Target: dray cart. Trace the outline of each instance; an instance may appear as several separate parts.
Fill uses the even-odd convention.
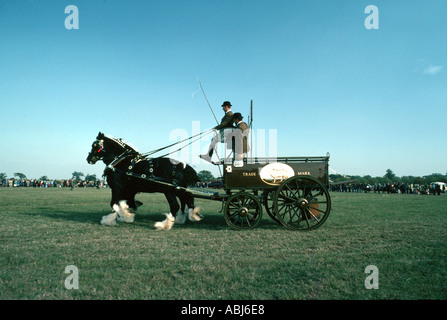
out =
[[[329,156],[323,157],[290,157],[246,159],[240,164],[233,162],[226,163],[222,159],[223,173],[223,182],[224,194],[215,193],[208,195],[190,190],[194,197],[222,201],[225,220],[230,227],[237,230],[255,228],[262,219],[263,208],[272,219],[291,230],[313,230],[321,226],[328,218],[331,208],[331,202],[329,193],[327,189],[329,184],[328,169]]]

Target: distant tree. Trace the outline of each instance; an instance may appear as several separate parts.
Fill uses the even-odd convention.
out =
[[[349,179],[351,179],[345,176],[343,176],[339,174],[330,174],[329,177],[331,181],[335,183],[336,182],[344,181]]]
[[[14,176],[19,178],[20,179],[26,179],[26,175],[22,173],[18,172],[13,174],[15,175]]]
[[[443,175],[440,173],[432,173],[432,174],[427,176],[423,176],[427,183],[436,182],[443,182],[447,183],[447,177]]]
[[[97,178],[96,179],[96,174],[88,174],[85,176],[85,180],[88,181],[92,181],[96,182]]]
[[[390,182],[386,180],[389,180],[383,177],[375,177],[374,179],[375,183],[383,184],[388,182]]]
[[[415,185],[416,184],[423,185],[426,183],[425,179],[424,179],[420,177],[416,177],[414,180]]]
[[[78,172],[76,171],[72,173],[72,179],[75,179],[76,181],[83,180],[80,178],[85,176],[82,172]]]
[[[0,180],[6,180],[7,178],[7,177],[6,173],[0,173]]]
[[[366,183],[370,184],[374,184],[374,178],[373,178],[369,175],[367,175],[363,177],[363,179],[365,182]]]
[[[40,181],[41,180],[45,181],[48,180],[48,177],[44,175],[45,176],[40,177]]]
[[[215,179],[211,172],[206,170],[199,171],[197,175],[200,180],[201,181],[205,182],[215,180]]]
[[[358,176],[353,176],[350,178],[354,179],[356,183],[367,184],[372,184],[374,183],[374,179],[369,175],[367,175],[362,177]]]
[[[402,176],[401,178],[401,182],[406,184],[410,184],[414,181],[414,177],[410,176]]]
[[[384,178],[390,181],[391,182],[395,180],[396,176],[391,169],[387,169],[386,171],[386,175],[385,173]]]

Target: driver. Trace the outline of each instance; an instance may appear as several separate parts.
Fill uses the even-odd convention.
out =
[[[209,149],[207,153],[199,156],[201,158],[209,162],[210,162],[215,148],[215,145],[219,142],[225,142],[225,136],[232,131],[233,127],[233,114],[231,110],[232,104],[228,101],[223,101],[222,108],[225,113],[224,117],[222,119],[220,124],[213,128],[214,129],[220,131],[220,134],[216,134],[213,138],[210,144]]]

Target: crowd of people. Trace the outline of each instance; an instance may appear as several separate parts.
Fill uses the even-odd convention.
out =
[[[214,188],[218,189],[223,188],[224,185],[223,180],[215,179],[216,180],[208,181],[201,181],[196,183],[195,187],[200,188]]]
[[[330,191],[341,192],[363,192],[386,193],[416,194],[440,195],[441,193],[445,193],[446,189],[445,185],[440,185],[435,183],[423,185],[416,184],[396,183],[391,183],[383,184],[377,183],[373,185],[356,183],[343,183],[341,184],[335,184],[330,186]]]
[[[366,192],[381,193],[420,194],[439,195],[446,192],[446,187],[435,183],[423,185],[416,184],[396,183],[390,184],[392,183],[383,184],[377,183],[373,185],[357,183],[342,183],[340,184],[333,184],[329,186],[329,191],[338,192],[350,192],[357,193]],[[71,188],[80,187],[84,188],[93,187],[100,189],[101,188],[106,188],[107,184],[103,181],[98,180],[94,181],[67,179],[56,180],[56,179],[45,180],[35,179],[6,179],[1,181],[0,182],[0,187],[16,187],[39,188]],[[212,180],[214,181],[202,182],[198,182],[194,187],[203,188],[223,188],[223,180]]]
[[[85,187],[92,187],[101,188],[106,186],[103,182],[98,180],[96,181],[76,180],[72,179],[63,179],[59,180],[53,179],[46,180],[36,179],[7,179],[0,181],[0,187],[18,187],[41,188],[55,188],[59,187],[64,188]]]

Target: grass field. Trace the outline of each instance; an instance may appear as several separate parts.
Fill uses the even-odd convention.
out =
[[[156,231],[153,227],[154,222],[164,219],[163,213],[168,212],[168,204],[161,194],[141,194],[136,197],[145,204],[139,210],[134,223],[108,227],[99,225],[100,218],[109,212],[110,190],[82,189],[52,189],[0,188],[0,299],[227,299],[447,299],[447,194],[434,196],[382,194],[331,193],[333,209],[329,218],[321,228],[308,232],[292,232],[277,224],[264,213],[264,218],[256,229],[248,231],[234,231],[226,225],[221,209],[221,203],[207,200],[197,200],[205,217],[201,222],[175,226],[171,231]],[[79,273],[79,289],[67,289],[63,283],[69,275],[64,272],[68,265],[77,266]],[[378,289],[366,289],[365,280],[369,274],[364,271],[369,264],[378,268]]]

